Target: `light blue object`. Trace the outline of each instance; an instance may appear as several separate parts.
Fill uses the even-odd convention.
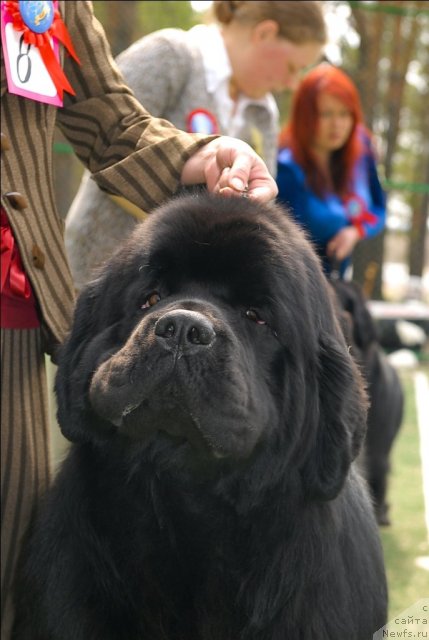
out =
[[[48,0],[19,0],[19,8],[23,21],[31,31],[40,34],[44,33],[51,27],[54,17],[54,9],[53,2]]]

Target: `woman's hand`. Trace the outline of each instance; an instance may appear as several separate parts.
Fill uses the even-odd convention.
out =
[[[242,141],[231,137],[222,136],[209,142],[193,154],[184,165],[181,176],[181,181],[183,185],[200,184],[205,183],[209,191],[227,196],[245,195],[250,198],[263,202],[269,201],[276,197],[278,191],[277,186],[261,157],[257,155],[249,145]]]
[[[329,257],[336,260],[341,261],[351,255],[355,246],[360,239],[359,230],[353,225],[351,226],[347,226],[343,228],[331,239],[327,245],[326,252]]]

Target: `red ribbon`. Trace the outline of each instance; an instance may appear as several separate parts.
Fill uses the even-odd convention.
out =
[[[377,216],[374,214],[366,210],[366,204],[362,198],[355,194],[350,194],[344,198],[344,201],[346,208],[349,212],[349,222],[356,227],[361,238],[365,237],[366,233],[363,224],[366,222],[370,224],[375,224],[377,221]]]
[[[2,211],[1,216],[1,274],[0,291],[3,292],[8,278],[10,291],[18,297],[28,299],[31,294],[29,283],[23,267],[13,234],[6,215]]]
[[[60,99],[63,100],[63,90],[75,96],[75,93],[64,73],[56,57],[51,45],[50,38],[55,37],[62,43],[68,52],[78,64],[81,64],[71,41],[70,35],[60,15],[58,9],[54,9],[54,18],[50,27],[43,33],[35,33],[25,24],[20,13],[18,0],[8,0],[5,4],[5,8],[11,18],[14,29],[24,33],[24,43],[35,46],[39,49],[42,59],[53,81]]]
[[[351,219],[351,223],[356,227],[359,233],[360,237],[365,237],[366,233],[362,223],[368,222],[370,224],[375,224],[377,221],[377,216],[369,211],[363,211],[357,216]]]

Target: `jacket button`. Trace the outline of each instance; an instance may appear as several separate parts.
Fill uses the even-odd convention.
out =
[[[10,192],[5,194],[5,197],[9,202],[13,208],[18,210],[22,210],[28,207],[28,201],[23,195],[18,192]]]
[[[2,152],[10,149],[10,143],[8,138],[2,131],[1,133],[1,137],[0,148]]]
[[[38,245],[34,244],[32,250],[32,260],[35,267],[35,268],[39,269],[43,269],[44,268],[45,260],[45,256],[41,249],[40,249]]]

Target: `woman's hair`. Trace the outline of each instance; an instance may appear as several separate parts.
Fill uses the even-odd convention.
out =
[[[222,24],[228,24],[233,21],[244,24],[255,25],[265,20],[273,20],[278,24],[280,36],[296,44],[306,44],[310,42],[325,44],[327,40],[326,28],[321,2],[306,0],[293,1],[287,0],[232,0],[228,1],[222,0],[214,0],[212,10],[217,21]]]
[[[364,144],[363,137],[370,138],[370,133],[364,126],[360,98],[356,87],[348,75],[339,69],[327,63],[321,63],[305,75],[294,95],[289,122],[280,130],[279,143],[280,148],[286,147],[290,148],[297,163],[304,169],[309,186],[319,195],[323,195],[329,186],[338,194],[345,195],[348,189],[355,164],[362,152]],[[348,139],[342,147],[332,153],[330,166],[331,176],[327,175],[320,166],[312,152],[312,146],[317,130],[319,120],[318,105],[318,98],[321,93],[327,94],[340,100],[351,113],[353,120],[353,126]]]

